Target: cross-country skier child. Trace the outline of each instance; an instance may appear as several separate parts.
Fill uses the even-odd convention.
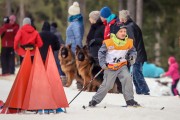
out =
[[[134,95],[133,89],[132,78],[128,70],[127,65],[127,57],[127,55],[129,59],[128,60],[131,60],[129,61],[132,65],[135,62],[136,54],[135,48],[133,46],[133,40],[129,38],[128,39],[127,33],[126,26],[120,25],[121,26],[117,26],[114,28],[115,32],[114,33],[116,34],[111,34],[111,38],[104,41],[101,47],[98,52],[98,57],[100,66],[104,69],[104,78],[103,82],[99,88],[97,92],[89,103],[90,108],[91,107],[93,107],[100,103],[106,95],[111,88],[112,90],[115,81],[116,79],[116,77],[118,77],[122,85],[122,89],[125,101],[126,101],[127,106],[140,106],[134,99]]]

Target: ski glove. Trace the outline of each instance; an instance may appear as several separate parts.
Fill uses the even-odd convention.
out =
[[[132,66],[134,64],[136,60],[134,56],[129,56],[129,60],[128,60]]]
[[[108,63],[105,63],[101,68],[105,70],[109,69],[108,68],[107,65],[108,67]]]

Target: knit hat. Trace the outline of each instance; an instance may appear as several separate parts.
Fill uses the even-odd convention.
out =
[[[23,25],[29,24],[30,26],[31,24],[31,19],[27,17],[23,19]]]
[[[128,27],[122,24],[114,26],[113,33],[116,34],[117,34],[117,33],[120,29],[124,28],[128,29],[126,28]]]
[[[96,21],[99,19],[100,15],[100,11],[92,11],[89,15],[89,17]]]
[[[126,21],[129,15],[130,17],[130,14],[128,10],[123,10],[119,11],[119,18],[121,19],[125,19]]]
[[[100,11],[100,16],[104,18],[108,18],[111,14],[111,9],[110,8],[106,6],[107,7],[103,7]]]
[[[175,57],[171,56],[170,58],[169,56],[168,62],[169,60],[170,64],[177,62],[176,61]]]
[[[78,2],[74,2],[73,5],[70,6],[68,10],[68,13],[71,15],[75,15],[80,14],[80,10],[79,3]]]

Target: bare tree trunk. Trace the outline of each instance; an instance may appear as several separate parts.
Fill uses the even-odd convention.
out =
[[[11,0],[6,0],[6,15],[9,16],[11,15]]]
[[[80,5],[81,13],[83,15],[83,22],[85,27],[86,26],[86,24],[87,23],[86,20],[88,20],[88,18],[86,18],[86,1],[85,0],[81,0],[79,1],[79,5]],[[84,36],[83,36],[83,41],[82,42],[83,42],[83,44],[85,44],[85,41],[84,40],[85,40],[88,32],[87,31],[90,29],[87,29],[86,27],[84,28]],[[88,13],[89,14],[89,13]],[[89,16],[89,15],[88,15]]]
[[[127,0],[127,10],[129,10],[131,18],[135,21],[136,19],[135,20],[136,12],[136,4],[135,0]]]
[[[73,1],[72,0],[68,0],[68,10],[69,8],[73,3]],[[67,22],[67,27],[69,24],[69,22]],[[69,13],[68,16],[69,18]]]
[[[161,49],[161,44],[160,46],[161,42],[161,36],[159,31],[157,29],[155,32],[155,38],[157,39],[157,43],[156,41],[154,48],[155,52],[155,64],[159,65],[160,67],[161,65],[161,61],[160,63],[161,57],[161,51],[160,53]],[[160,25],[160,19],[158,16],[156,19],[156,25],[159,29]]]
[[[124,9],[123,0],[118,0],[119,2],[119,11]]]
[[[82,14],[84,18],[83,17],[84,21],[84,25],[86,22],[85,23],[86,19],[86,16],[85,18],[86,12],[86,1],[84,0],[80,0],[79,4],[80,6],[81,14]]]
[[[22,23],[25,16],[24,5],[24,0],[20,0],[20,14],[19,21],[21,27],[22,25]]]
[[[72,0],[68,0],[68,9],[73,3],[73,1]]]
[[[142,28],[142,22],[143,18],[142,20],[143,16],[143,0],[137,0],[136,5],[137,5],[136,8],[136,22],[139,27]]]

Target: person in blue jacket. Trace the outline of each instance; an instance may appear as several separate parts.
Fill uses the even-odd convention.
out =
[[[67,26],[66,35],[66,45],[71,44],[71,48],[74,54],[75,52],[76,47],[78,44],[81,48],[83,46],[82,43],[84,32],[83,16],[81,15],[80,10],[79,4],[78,2],[74,2],[73,5],[70,6],[68,10],[69,15],[70,15],[68,19],[69,24],[70,23],[68,27]]]

